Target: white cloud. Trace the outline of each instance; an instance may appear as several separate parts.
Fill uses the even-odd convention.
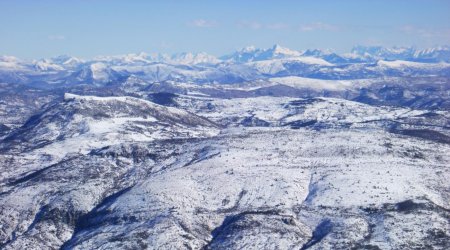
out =
[[[217,22],[213,20],[197,19],[189,22],[188,25],[191,26],[201,28],[210,28],[215,27],[219,24]]]
[[[49,35],[48,38],[50,40],[65,40],[66,38],[65,36],[61,35]]]
[[[340,29],[336,26],[320,22],[314,22],[316,23],[305,24],[300,26],[299,30],[303,32],[307,32],[320,30],[327,31],[337,31]]]

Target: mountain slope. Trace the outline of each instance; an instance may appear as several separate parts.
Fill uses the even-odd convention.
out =
[[[1,142],[4,150],[0,154],[0,247],[5,249],[32,248],[92,249],[99,248],[183,248],[230,249],[293,248],[407,248],[448,247],[449,185],[450,173],[446,165],[449,160],[448,112],[435,112],[372,106],[343,100],[328,98],[307,99],[276,97],[242,98],[228,100],[186,96],[172,97],[177,106],[191,111],[166,107],[132,97],[98,97],[67,94],[64,100],[51,106]],[[443,140],[435,140],[438,133]],[[221,129],[212,121],[222,124]]]
[[[450,187],[449,183],[450,141],[450,67],[446,46],[423,51],[411,48],[358,47],[350,54],[340,54],[327,50],[296,51],[277,46],[267,49],[247,48],[221,59],[205,54],[184,53],[171,56],[145,53],[98,57],[88,61],[66,56],[36,61],[23,61],[13,57],[0,57],[0,249],[382,249],[450,249]]]
[[[30,119],[23,127],[16,129],[0,142],[2,150],[0,157],[1,168],[0,183],[0,225],[0,247],[8,249],[21,248],[57,248],[69,239],[79,219],[109,195],[133,185],[140,179],[166,166],[162,163],[155,166],[155,162],[174,161],[173,157],[182,153],[183,149],[169,141],[192,139],[215,136],[219,131],[216,124],[186,111],[167,107],[132,97],[100,97],[66,94],[63,101],[49,106],[46,110]]]
[[[445,180],[448,173],[444,166],[447,157],[435,161],[436,156],[442,156],[449,148],[442,144],[423,144],[419,141],[374,131],[338,131],[330,130],[321,134],[303,130],[251,130],[247,132],[237,131],[228,133],[218,141],[208,141],[197,158],[191,163],[182,167],[169,168],[97,207],[79,226],[71,240],[64,245],[68,249],[96,248],[101,245],[111,248],[142,247],[185,248],[247,248],[252,249],[302,247],[314,242],[319,247],[338,246],[342,248],[378,246],[382,248],[418,248],[425,246],[425,242],[436,247],[445,247],[446,243],[437,236],[433,236],[433,232],[445,232],[448,205]],[[389,215],[384,222],[377,222],[377,213]],[[322,235],[314,236],[321,227],[327,228]],[[435,170],[446,172],[443,176],[436,174]],[[397,236],[395,232],[404,231],[408,233]],[[422,152],[424,158],[418,158],[418,152]]]
[[[53,105],[43,112],[30,118],[23,126],[5,138],[0,147],[4,149],[20,148],[25,149],[38,149],[44,147],[43,151],[50,152],[73,152],[89,150],[92,148],[130,141],[149,141],[159,139],[210,136],[217,132],[217,126],[206,119],[176,108],[167,107],[132,97],[106,97],[80,96],[66,93],[64,101]]]

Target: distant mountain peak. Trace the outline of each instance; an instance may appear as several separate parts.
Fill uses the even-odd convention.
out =
[[[188,52],[185,52],[181,53],[172,55],[169,60],[164,60],[167,62],[175,64],[189,64],[193,65],[198,64],[215,64],[220,62],[220,60],[216,58],[216,57],[206,53],[207,52],[194,53]]]
[[[243,52],[252,52],[258,49],[254,46],[252,45],[249,46],[247,46],[241,49],[240,51]]]
[[[251,71],[264,72],[283,72],[286,68],[282,65],[290,61],[301,64],[336,66],[365,63],[373,64],[379,61],[405,61],[425,63],[433,63],[450,62],[450,46],[438,46],[431,48],[423,49],[401,46],[397,47],[367,46],[359,45],[352,48],[351,53],[338,53],[328,49],[311,49],[300,51],[284,47],[276,43],[268,48],[258,48],[254,46],[248,46],[219,58],[204,52],[197,53],[187,52],[170,55],[159,53],[147,53],[143,52],[109,56],[98,56],[88,60],[84,60],[66,55],[57,56],[49,59],[29,60],[21,60],[13,56],[0,56],[0,73],[4,71],[2,81],[21,82],[33,82],[37,76],[43,79],[52,79],[51,84],[63,83],[69,85],[81,83],[89,84],[93,83],[100,84],[124,81],[131,74],[139,75],[147,81],[174,80],[191,80],[200,77],[206,82],[214,81],[209,74],[214,75],[215,80],[228,81],[232,82],[258,78],[257,73]],[[260,62],[256,68],[244,68],[250,66],[235,67],[228,73],[219,68],[248,63]],[[188,74],[186,66],[195,66],[208,67],[209,71],[197,69],[190,69]],[[72,76],[62,79],[65,74],[62,73]],[[303,70],[296,74],[306,74]],[[54,73],[61,73],[61,78],[56,78],[60,75]]]
[[[278,44],[276,44],[271,47],[267,49],[260,49],[253,46],[247,46],[240,50],[228,55],[221,57],[223,60],[227,60],[237,62],[248,62],[275,59],[285,58],[298,57],[302,54],[298,51],[289,49]]]
[[[302,54],[298,51],[292,50],[288,48],[280,46],[279,44],[274,44],[271,50],[274,55],[293,56],[291,57],[299,56]]]

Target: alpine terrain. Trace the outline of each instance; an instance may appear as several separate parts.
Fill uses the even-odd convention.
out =
[[[64,55],[47,59],[24,60],[11,56],[0,56],[0,249],[450,249],[450,46],[419,49],[408,47],[357,46],[346,54],[316,49],[298,51],[275,45],[269,48],[248,47],[221,57],[200,53],[185,53],[172,55],[143,53],[82,59]]]

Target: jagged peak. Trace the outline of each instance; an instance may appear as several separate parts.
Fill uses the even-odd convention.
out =
[[[302,54],[299,51],[293,50],[286,47],[283,47],[278,44],[276,44],[272,47],[271,51],[272,49],[273,54],[280,55],[296,57],[296,56],[300,56]]]

